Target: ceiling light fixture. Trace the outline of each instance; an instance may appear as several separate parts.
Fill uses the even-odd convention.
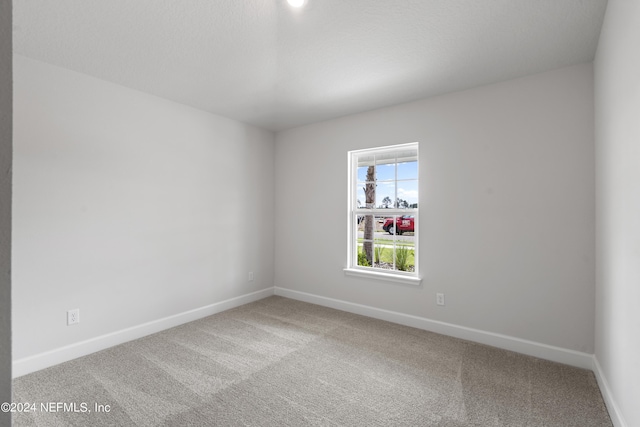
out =
[[[306,2],[306,0],[287,0],[290,6],[297,8],[299,8],[303,6]]]

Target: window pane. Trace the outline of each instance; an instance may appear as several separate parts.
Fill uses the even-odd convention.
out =
[[[408,181],[400,181],[397,183],[398,187],[397,192],[397,200],[399,208],[417,208],[418,200],[418,180],[412,180]]]
[[[366,206],[365,185],[363,184],[358,186],[356,194],[356,208],[366,208]]]
[[[365,244],[363,243],[359,243],[358,245],[357,264],[358,266],[365,267],[371,267],[371,265],[368,260],[366,255],[366,251]],[[369,245],[372,242],[368,242]]]
[[[364,208],[374,208],[376,200],[375,169],[373,156],[363,156],[358,158],[357,181],[357,199],[360,203],[357,207]]]
[[[359,248],[358,257],[358,265],[365,266],[372,266],[374,262],[374,240],[376,235],[381,233],[380,223],[381,217],[376,217],[372,215],[362,215],[358,217],[359,221],[357,232],[357,236]]]
[[[404,215],[396,218],[396,234],[394,258],[394,268],[399,271],[407,271],[411,272],[415,271],[415,245],[416,241],[415,228],[415,224],[417,220],[413,215]]]
[[[389,270],[393,270],[393,260],[394,242],[393,237],[383,232],[377,234],[374,243],[374,257],[375,261],[374,265],[375,267]]]
[[[396,171],[396,167],[395,163],[377,163],[376,168],[376,180],[381,181],[387,180],[388,181],[396,179],[395,175]]]
[[[370,171],[368,167],[373,167],[374,163],[374,155],[360,155],[357,159],[357,180],[360,182],[364,182],[368,180],[372,181],[376,179],[375,178],[373,168]],[[367,178],[368,171],[371,175],[370,178]]]
[[[400,271],[404,271],[411,272],[415,271],[415,246],[402,241],[398,241],[395,250],[395,260],[394,266],[396,270]]]
[[[367,222],[368,221],[372,221],[373,216],[371,215],[357,215],[357,229],[359,234],[358,235],[359,242],[361,242],[364,237],[363,232],[364,232],[364,228]],[[368,237],[367,240],[371,240],[374,238],[372,237]]]
[[[390,208],[394,207],[395,193],[395,182],[378,182],[376,188],[376,195],[375,206],[378,208]]]
[[[379,216],[379,215],[374,217],[374,226],[373,230],[374,234],[373,240],[379,237],[380,235],[384,234],[383,226],[385,222],[386,218],[386,216]]]
[[[396,233],[397,235],[397,229],[398,217],[396,216],[386,216],[388,217],[384,217],[384,219],[382,223],[382,227],[381,227],[383,232],[389,234],[387,235],[395,236]],[[391,237],[386,237],[389,238]]]
[[[367,180],[367,175],[368,167],[366,166],[364,167],[358,167],[357,172],[357,180],[359,185],[363,183]]]
[[[373,240],[373,266],[377,268],[390,268],[385,266],[390,258],[391,251],[388,247],[391,242],[383,229],[387,218],[388,217],[378,215],[374,217]]]
[[[413,160],[415,161],[399,162],[397,167],[398,169],[398,180],[411,179],[418,179],[418,164],[417,160]]]

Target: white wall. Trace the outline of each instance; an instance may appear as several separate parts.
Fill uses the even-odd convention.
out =
[[[611,417],[618,417],[629,426],[640,426],[640,303],[640,57],[638,53],[640,44],[640,3],[626,0],[609,0],[595,63],[597,183],[597,273],[596,356],[612,399],[617,407]]]
[[[13,283],[14,359],[19,359],[273,286],[274,135],[266,131],[64,69],[18,56],[14,57],[14,214]],[[80,308],[80,325],[66,326],[66,310]],[[255,272],[255,281],[248,282],[249,270]]]
[[[0,403],[11,401],[12,350],[11,335],[11,214],[12,120],[12,2],[7,0],[0,0]],[[11,414],[0,412],[0,426],[9,426],[11,422]]]
[[[276,251],[275,286],[506,335],[590,354],[594,347],[594,228],[594,162],[592,64],[583,64],[546,73],[289,130],[276,135]],[[420,141],[420,266],[424,280],[420,288],[345,276],[342,270],[346,265],[347,150]],[[446,293],[446,307],[435,306],[435,292]]]

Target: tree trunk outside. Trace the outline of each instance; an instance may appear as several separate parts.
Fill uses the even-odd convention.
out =
[[[374,234],[374,215],[365,215],[364,220],[364,238],[363,249],[367,260],[370,266],[373,266],[373,242],[372,242]],[[366,208],[373,208],[375,204],[375,183],[374,166],[369,166],[367,172],[365,188],[366,204]]]

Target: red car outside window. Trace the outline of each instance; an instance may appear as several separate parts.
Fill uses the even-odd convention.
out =
[[[396,222],[395,227],[393,223],[393,218],[387,218],[383,226],[383,230],[391,234],[401,234],[405,232],[414,232],[414,216],[410,215],[403,215],[405,216],[396,217]]]

